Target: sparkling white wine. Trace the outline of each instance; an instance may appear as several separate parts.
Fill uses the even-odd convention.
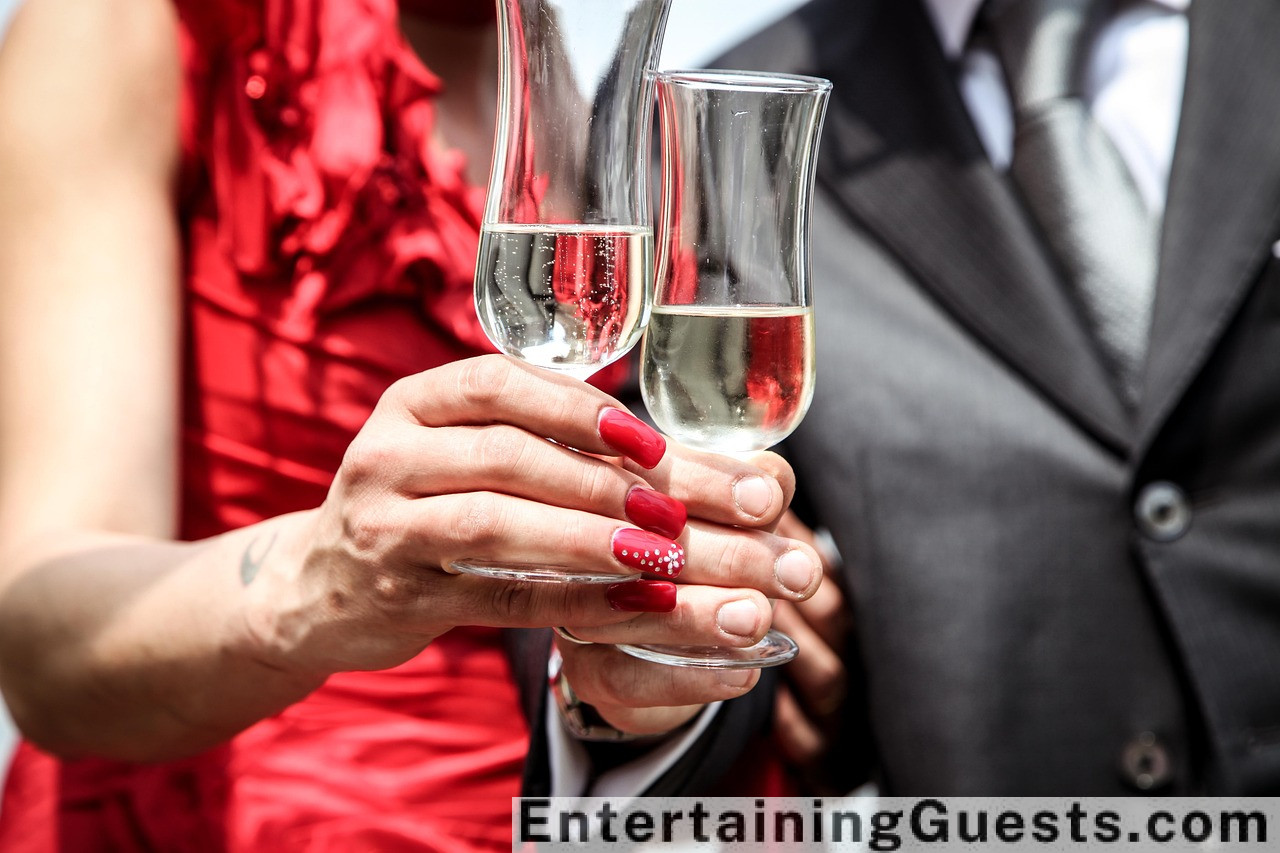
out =
[[[476,302],[481,323],[491,340],[502,350],[538,366],[561,370],[583,378],[625,354],[637,342],[646,322],[652,284],[653,234],[650,228],[617,226],[541,225],[486,225],[482,230],[476,278]]]
[[[727,452],[765,449],[786,437],[800,423],[811,401],[814,379],[813,309],[789,306],[736,306],[730,307],[662,306],[653,309],[644,345],[641,392],[657,426],[682,443],[705,450]]]

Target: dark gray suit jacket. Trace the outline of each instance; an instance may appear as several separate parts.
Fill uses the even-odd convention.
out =
[[[849,660],[866,674],[850,724],[888,794],[1066,794],[1280,792],[1280,261],[1280,4],[1270,0],[1202,0],[1192,5],[1188,79],[1163,231],[1157,301],[1143,396],[1137,412],[1128,412],[1074,301],[1012,184],[990,167],[919,0],[816,0],[727,56],[724,66],[818,74],[835,82],[823,140],[812,236],[819,372],[816,401],[787,449],[820,522],[831,528],[845,558],[858,638]]]

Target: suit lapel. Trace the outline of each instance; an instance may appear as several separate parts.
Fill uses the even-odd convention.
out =
[[[1268,257],[1280,226],[1280,48],[1280,4],[1272,0],[1196,0],[1191,7],[1187,81],[1165,216],[1160,271],[1139,426],[1139,441],[1146,447],[1181,397],[1232,319]]]
[[[884,0],[865,4],[857,22],[848,3],[817,3],[804,14],[820,61],[816,72],[832,78],[835,85],[823,141],[818,178],[852,218],[878,237],[949,311],[983,342],[1080,425],[1119,453],[1131,443],[1131,420],[1075,304],[1008,180],[991,168],[923,9],[915,2]]]

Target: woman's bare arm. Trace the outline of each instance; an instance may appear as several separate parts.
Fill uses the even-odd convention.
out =
[[[208,725],[208,742],[304,694],[315,682],[264,678],[253,702],[219,694],[237,680],[219,670],[252,666],[245,656],[215,653],[243,641],[218,604],[239,593],[211,564],[238,560],[237,542],[225,541],[190,547],[165,542],[174,536],[178,366],[178,243],[171,186],[177,155],[178,56],[173,5],[165,0],[29,0],[17,15],[0,55],[0,312],[0,677],[13,713],[26,733],[45,746],[73,752],[93,743],[99,752],[146,758],[148,741],[164,748],[171,730]],[[204,704],[242,712],[201,714],[187,708]],[[136,682],[142,673],[161,690]],[[150,647],[139,657],[139,638]]]
[[[177,58],[173,14],[166,0],[30,0],[20,9],[0,52],[0,255],[0,459],[4,476],[0,535],[10,541],[15,531],[62,526],[69,515],[103,529],[168,536],[173,525],[177,374],[178,252],[170,183],[177,157]],[[145,478],[135,494],[120,495],[120,484]]]

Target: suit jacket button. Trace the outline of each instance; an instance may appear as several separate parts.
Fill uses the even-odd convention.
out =
[[[1148,792],[1153,792],[1167,785],[1172,779],[1172,762],[1167,748],[1153,732],[1142,732],[1134,737],[1125,745],[1121,757],[1121,772],[1125,782],[1137,790]]]
[[[1171,542],[1181,537],[1189,529],[1192,518],[1190,503],[1184,491],[1175,484],[1165,481],[1156,481],[1145,486],[1139,493],[1135,507],[1135,516],[1138,527],[1145,536],[1157,542]]]

